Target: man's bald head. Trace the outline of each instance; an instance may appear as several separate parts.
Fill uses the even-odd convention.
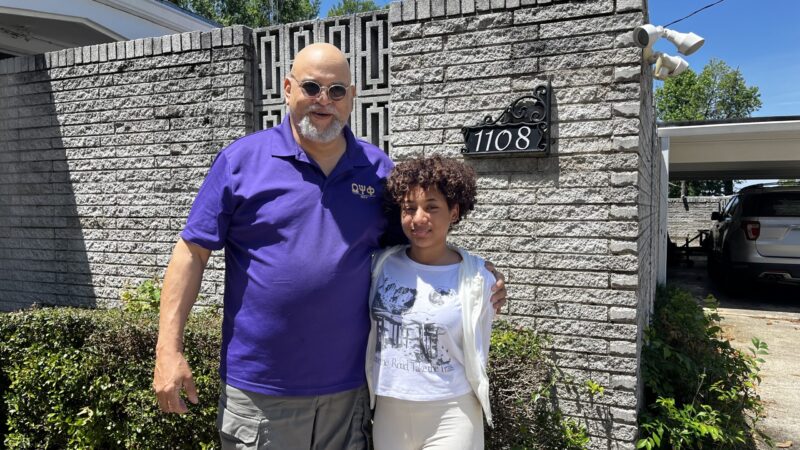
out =
[[[295,57],[291,72],[296,77],[303,77],[312,72],[325,72],[333,74],[345,85],[349,85],[351,81],[350,70],[346,57],[336,46],[328,43],[314,43],[303,48]]]

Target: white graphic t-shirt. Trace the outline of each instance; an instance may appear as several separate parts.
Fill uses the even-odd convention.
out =
[[[432,266],[416,263],[408,257],[405,251],[399,251],[387,259],[379,276],[375,296],[372,302],[372,313],[377,325],[377,342],[374,368],[376,381],[376,394],[400,399],[417,401],[440,400],[461,396],[471,391],[463,366],[463,337],[461,304],[457,294],[459,265]],[[493,278],[489,272],[482,268],[485,281],[491,285]]]

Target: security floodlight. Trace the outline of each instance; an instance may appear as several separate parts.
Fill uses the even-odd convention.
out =
[[[664,81],[667,77],[676,76],[685,71],[689,66],[688,62],[679,57],[653,51],[653,46],[658,39],[665,37],[674,44],[681,54],[689,55],[697,51],[705,42],[703,38],[693,33],[683,33],[650,24],[645,24],[634,29],[632,38],[635,44],[643,50],[644,60],[649,64],[655,63],[654,78]]]
[[[692,54],[704,45],[705,39],[692,32],[686,33],[682,33],[664,28],[664,36],[675,45],[680,53],[687,56]]]
[[[633,35],[633,39],[636,45],[641,48],[650,48],[662,35],[662,27],[657,27],[651,24],[644,24],[646,25],[639,26],[634,29]]]
[[[682,33],[659,26],[655,26],[651,24],[646,24],[641,26],[636,27],[633,32],[633,40],[638,47],[645,49],[651,49],[654,43],[661,37],[665,37],[676,46],[680,53],[688,56],[698,50],[704,43],[704,39],[694,33]]]
[[[667,77],[676,76],[685,71],[689,66],[688,62],[677,56],[673,56],[660,52],[654,53],[655,61],[654,78],[661,80],[665,80]]]

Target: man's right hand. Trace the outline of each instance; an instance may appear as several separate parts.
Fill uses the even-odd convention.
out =
[[[189,410],[180,395],[184,389],[190,402],[198,404],[198,397],[191,370],[183,354],[183,336],[185,325],[192,307],[198,295],[204,269],[212,251],[179,239],[174,249],[164,280],[161,297],[158,341],[156,347],[156,360],[154,372],[153,386],[161,410],[170,413],[185,413]]]
[[[198,404],[198,397],[191,370],[186,360],[181,352],[157,353],[154,374],[153,387],[158,399],[159,407],[163,412],[184,414],[188,412],[187,405],[181,397],[181,391],[185,389],[188,400],[194,404]]]

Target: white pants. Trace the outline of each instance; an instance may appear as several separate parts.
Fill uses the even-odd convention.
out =
[[[410,401],[381,396],[377,397],[373,429],[373,437],[376,450],[417,450],[421,449],[462,450],[484,450],[483,419],[481,407],[473,392],[453,399],[430,401]]]

